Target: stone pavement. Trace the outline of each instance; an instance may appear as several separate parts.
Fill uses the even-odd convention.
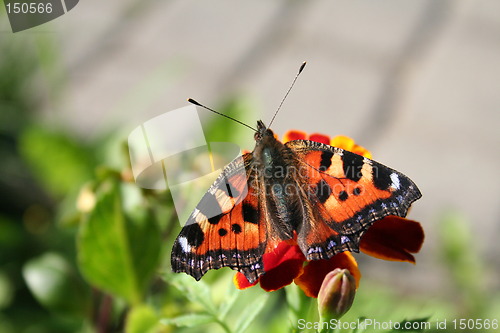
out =
[[[401,276],[400,286],[416,289],[438,288],[446,284],[446,276],[438,266],[436,228],[443,213],[448,209],[460,212],[471,223],[470,245],[479,247],[496,271],[500,272],[499,250],[500,220],[499,196],[500,178],[498,174],[500,137],[500,2],[493,0],[361,1],[248,1],[222,0],[210,1],[176,0],[170,1],[84,0],[68,14],[38,30],[51,32],[59,40],[68,81],[63,105],[46,114],[49,119],[66,122],[69,126],[89,136],[107,128],[123,127],[125,134],[139,123],[164,112],[184,106],[186,97],[193,97],[207,105],[216,106],[227,97],[237,93],[247,95],[256,103],[256,114],[268,122],[302,61],[309,63],[272,127],[278,133],[294,128],[315,132],[350,135],[373,152],[375,159],[408,175],[420,186],[424,197],[414,205],[410,217],[422,222],[428,236],[416,267],[406,264],[382,263],[374,259],[363,259],[371,269],[362,268],[364,273],[375,278],[396,280],[389,276],[396,268]],[[254,115],[241,116],[251,122]]]

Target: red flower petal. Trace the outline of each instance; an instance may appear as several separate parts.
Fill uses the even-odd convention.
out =
[[[291,260],[295,260],[306,261],[305,257],[299,247],[295,243],[294,241],[281,241],[278,245],[272,252],[266,253],[263,256],[264,269],[266,274],[270,271],[274,269],[285,262]]]
[[[330,137],[322,134],[314,133],[309,136],[309,140],[318,142],[323,143],[329,145],[330,143]]]
[[[336,268],[348,269],[353,277],[356,279],[356,286],[358,286],[361,275],[356,262],[354,258],[350,252],[342,252],[327,260],[315,260],[311,261],[305,266],[301,275],[295,279],[295,283],[302,289],[307,296],[317,298],[321,285],[325,277],[328,273]]]
[[[298,276],[302,273],[303,262],[306,260],[300,249],[293,240],[288,241],[283,241],[271,252],[263,254],[263,261],[265,273],[253,284],[250,283],[243,274],[239,272],[234,276],[233,281],[238,289],[245,289],[254,285],[258,282],[260,282],[261,288],[267,291],[273,291],[281,288],[289,284]]]
[[[291,130],[287,132],[286,132],[283,138],[283,143],[285,143],[289,141],[298,140],[305,140],[307,136],[307,135],[305,132],[296,130]]]
[[[233,282],[237,288],[241,290],[251,287],[255,285],[260,281],[258,280],[257,279],[254,283],[250,283],[243,273],[238,272],[234,275],[233,280]]]
[[[303,269],[303,265],[304,259],[288,259],[280,264],[280,265],[262,275],[260,279],[260,284],[261,288],[267,291],[274,291],[284,287],[292,283],[295,278],[302,274]]]
[[[424,233],[421,226],[418,222],[395,216],[387,216],[372,225],[361,238],[360,246],[360,250],[367,254],[380,259],[395,261],[405,261],[415,263],[415,259],[411,253],[417,253],[420,249],[424,240]]]

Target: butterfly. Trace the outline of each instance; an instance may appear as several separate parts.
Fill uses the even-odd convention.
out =
[[[344,251],[359,252],[360,237],[373,223],[389,215],[405,217],[411,204],[422,196],[414,181],[401,173],[363,156],[322,143],[306,140],[295,140],[282,144],[262,121],[258,121],[254,137],[256,142],[254,150],[228,164],[198,204],[173,244],[171,260],[173,272],[184,272],[199,280],[208,270],[229,267],[242,273],[253,284],[265,271],[262,255],[272,252],[280,242],[292,239],[296,241],[307,260],[328,259]]]

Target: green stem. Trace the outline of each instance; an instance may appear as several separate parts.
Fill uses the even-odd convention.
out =
[[[215,320],[223,329],[226,333],[232,333],[232,331],[226,323],[218,318],[217,316],[214,316]]]
[[[325,323],[325,322],[329,324],[324,326],[327,326],[325,327],[322,325],[320,330],[317,332],[322,333],[334,333],[336,330],[330,327],[329,322],[330,322],[330,318],[320,318],[320,320],[321,324]]]

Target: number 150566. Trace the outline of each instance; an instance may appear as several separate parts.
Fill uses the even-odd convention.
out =
[[[498,329],[499,325],[498,319],[455,319],[451,321],[453,322],[454,329],[465,330],[474,330],[487,329],[485,330],[494,329]]]
[[[24,2],[20,3],[17,2],[13,3],[7,3],[6,6],[7,12],[16,14],[20,13],[27,14],[29,13],[34,14],[52,13],[53,8],[52,7],[52,3],[30,3]]]

